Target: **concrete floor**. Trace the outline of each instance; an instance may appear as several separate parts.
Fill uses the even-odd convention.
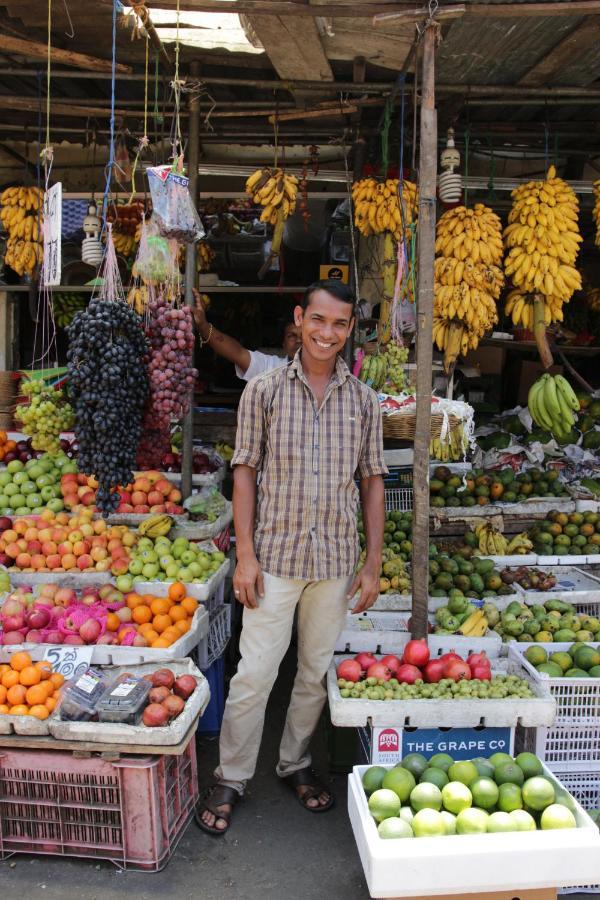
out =
[[[328,814],[316,815],[305,812],[273,774],[294,667],[292,651],[286,659],[268,707],[263,744],[257,773],[249,788],[246,801],[237,808],[230,833],[222,838],[210,838],[190,823],[167,869],[155,874],[119,871],[110,863],[17,856],[0,864],[0,892],[2,899],[53,900],[152,900],[156,898],[175,900],[294,900],[364,900],[369,897],[346,811],[346,776],[327,776],[325,737],[320,730],[314,741],[314,765],[331,784],[337,797],[337,805]],[[199,741],[199,768],[201,785],[210,783],[218,749],[216,740]],[[570,895],[569,900],[578,900],[580,895]]]

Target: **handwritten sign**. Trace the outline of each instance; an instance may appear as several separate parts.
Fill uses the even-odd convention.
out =
[[[49,188],[45,195],[44,202],[44,247],[43,280],[44,286],[61,285],[62,255],[61,239],[62,227],[62,183],[59,182]]]
[[[45,652],[44,659],[50,662],[54,671],[58,672],[63,675],[66,680],[82,675],[89,667],[91,661],[93,650],[92,646],[63,645],[48,648]]]

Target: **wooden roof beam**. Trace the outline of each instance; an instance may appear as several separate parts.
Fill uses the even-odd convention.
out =
[[[587,18],[563,38],[524,75],[519,81],[519,85],[526,86],[539,86],[550,83],[562,71],[579,56],[595,45],[600,41],[600,18]]]
[[[51,62],[60,63],[81,69],[111,73],[111,61],[98,58],[73,51],[51,46]],[[5,34],[0,34],[0,52],[13,54],[31,59],[47,60],[47,44],[41,42],[26,40]],[[115,66],[117,73],[128,74],[133,72],[133,67],[119,63]]]

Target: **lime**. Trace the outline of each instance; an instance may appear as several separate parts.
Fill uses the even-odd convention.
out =
[[[428,766],[442,769],[444,772],[448,772],[449,767],[454,763],[453,758],[447,754],[443,753],[439,753],[432,756],[429,760]]]
[[[372,766],[363,774],[362,781],[363,787],[368,797],[376,790],[380,789],[382,786],[383,779],[387,772],[385,768],[378,766]]]
[[[458,815],[456,821],[456,834],[474,834],[487,832],[487,824],[489,817],[488,813],[483,810],[476,808],[469,808],[461,811]]]
[[[494,766],[486,759],[482,757],[473,758],[472,762],[477,769],[479,775],[491,778],[493,778],[494,774]]]
[[[534,819],[531,814],[522,809],[514,809],[509,814],[516,826],[516,830],[521,831],[529,831],[538,830]]]
[[[437,810],[441,810],[442,804],[442,793],[436,785],[428,782],[424,782],[417,785],[410,794],[410,804],[415,812],[425,808],[429,808]]]
[[[497,752],[489,757],[489,761],[494,768],[501,763],[506,762],[513,762],[513,758],[509,754],[502,752]]]
[[[472,806],[473,798],[470,789],[463,783],[459,781],[452,781],[442,789],[442,800],[444,808],[455,815]]]
[[[550,804],[543,811],[540,824],[542,830],[547,830],[573,828],[577,827],[576,819],[572,812],[566,807],[561,804]]]
[[[400,809],[400,801],[397,795],[394,791],[382,788],[374,792],[370,797],[368,803],[369,810],[376,821],[380,822],[388,818],[398,816]]]
[[[491,814],[489,817],[487,825],[487,831],[491,833],[514,831],[518,830],[517,825],[509,813],[499,811]]]
[[[401,762],[401,766],[411,772],[415,778],[419,778],[428,767],[429,763],[423,755],[418,753],[411,753],[404,757]]]
[[[479,774],[475,765],[469,761],[457,761],[448,769],[448,775],[451,781],[458,781],[468,786],[477,778]]]
[[[409,824],[411,824],[414,817],[414,812],[410,806],[401,807],[399,814],[399,817],[403,819]]]
[[[382,787],[393,791],[397,796],[401,802],[406,802],[410,795],[416,784],[415,779],[409,771],[400,766],[396,766],[386,772],[382,782]]]
[[[564,673],[573,667],[573,659],[570,654],[564,651],[558,651],[551,654],[549,658],[549,662],[559,665]]]
[[[443,819],[445,828],[445,835],[451,835],[456,834],[456,816],[450,812],[446,810],[442,810],[440,813]]]
[[[541,762],[534,753],[522,752],[516,757],[515,761],[522,771],[526,779],[535,776],[541,775],[543,771],[543,767]]]
[[[381,839],[389,839],[410,838],[414,837],[411,826],[402,818],[391,817],[382,821],[378,826],[378,833]]]
[[[429,782],[436,785],[438,788],[442,789],[449,781],[447,774],[444,770],[434,767],[428,767],[418,781],[422,782]]]
[[[412,822],[412,829],[415,837],[424,837],[439,836],[446,835],[444,819],[439,811],[429,808],[425,808],[418,811],[415,815]]]
[[[506,783],[510,783],[518,785],[522,785],[525,779],[522,769],[514,762],[502,762],[495,766],[494,773],[494,779],[498,785]]]
[[[531,809],[535,811],[541,811],[555,802],[555,792],[553,784],[544,777],[536,776],[526,780],[522,788],[522,795],[524,803]]]
[[[517,785],[509,782],[499,786],[499,796],[497,804],[500,811],[509,813],[515,810],[521,810],[523,805],[521,788]]]
[[[498,801],[499,795],[499,789],[495,782],[490,778],[483,776],[475,780],[470,786],[470,788],[473,798],[474,805],[483,809],[489,810],[495,807]]]

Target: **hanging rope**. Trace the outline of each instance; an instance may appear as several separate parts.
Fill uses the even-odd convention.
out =
[[[177,0],[176,15],[175,65],[175,69],[174,78],[171,84],[174,100],[174,116],[171,131],[171,137],[173,164],[177,165],[180,155],[183,155],[183,142],[180,121],[181,96],[182,84],[179,77],[180,39],[180,0]]]
[[[389,134],[391,123],[391,105],[389,99],[385,103],[382,129],[381,130],[381,154],[382,158],[381,175],[384,180],[387,178],[389,163]]]
[[[111,100],[110,131],[109,158],[105,171],[105,188],[103,198],[102,217],[103,225],[102,232],[106,227],[106,219],[112,173],[115,162],[115,105],[116,83],[116,45],[117,23],[117,4],[118,0],[113,0],[112,13],[112,49],[111,72]]]
[[[130,206],[136,193],[135,175],[140,157],[149,145],[148,130],[148,94],[149,72],[149,39],[146,35],[145,56],[144,102],[144,114],[143,135],[140,139],[131,173],[132,189],[131,195],[129,199]]]
[[[51,64],[52,42],[52,0],[48,0],[47,29],[47,54],[46,77],[46,128],[45,145],[41,153],[41,158],[43,159],[46,172],[46,181],[52,164],[53,156],[53,149],[50,143],[50,117],[51,95]]]

